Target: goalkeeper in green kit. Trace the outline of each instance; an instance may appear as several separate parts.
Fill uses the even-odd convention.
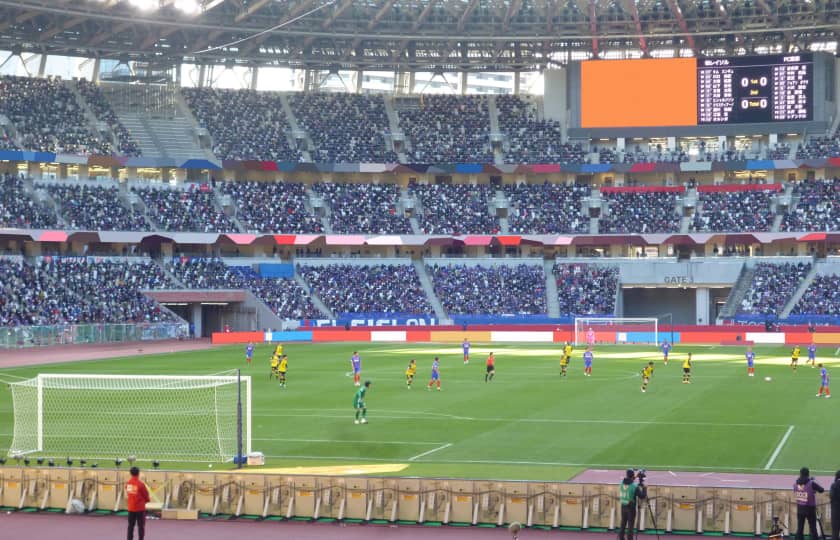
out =
[[[371,381],[365,381],[364,385],[356,391],[354,397],[355,419],[355,424],[367,424],[366,415],[366,409],[364,401],[367,391],[371,384]]]

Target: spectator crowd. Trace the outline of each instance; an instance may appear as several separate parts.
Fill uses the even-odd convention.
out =
[[[323,233],[323,226],[320,218],[307,209],[306,204],[307,196],[304,184],[289,182],[258,182],[236,181],[220,183],[221,193],[230,196],[234,203],[236,218],[248,232],[257,233]]]
[[[100,90],[99,86],[84,79],[78,80],[78,89],[97,119],[106,123],[117,139],[117,154],[125,156],[141,156],[141,152],[139,145],[133,138],[130,132],[122,123],[119,119],[108,101]]]
[[[598,265],[576,264],[555,264],[552,271],[555,277],[558,291],[559,310],[561,316],[608,315],[613,315],[615,311],[615,297],[617,292],[619,272],[617,268]]]
[[[803,295],[794,307],[791,314],[831,315],[834,316],[840,315],[840,276],[836,274],[822,275],[815,276]]]
[[[495,188],[485,184],[474,185],[460,184],[410,184],[409,190],[419,201],[422,208],[419,212],[418,220],[422,234],[452,234],[457,235],[475,233],[482,234],[496,234],[500,229],[498,218],[490,214],[489,200],[495,193]]]
[[[409,234],[413,231],[399,204],[400,188],[395,184],[370,184],[328,183],[318,182],[313,187],[313,191],[323,198],[330,207],[331,211],[330,219],[333,232],[343,234],[361,233],[372,234]]]
[[[796,205],[785,212],[780,227],[780,231],[835,231],[840,230],[840,179],[836,178],[829,179],[818,179],[802,180],[794,186],[793,197],[799,201]]]
[[[126,208],[120,201],[119,191],[116,186],[107,187],[84,184],[42,184],[37,186],[46,189],[49,194],[58,204],[61,216],[69,229],[94,231],[98,230],[119,231],[150,231],[150,226],[142,215]]]
[[[504,154],[505,163],[514,164],[537,164],[542,163],[581,164],[586,162],[586,153],[580,144],[562,143],[562,135],[559,121],[539,119],[535,105],[520,96],[508,95],[496,96],[496,103],[500,130],[507,136],[507,143]]]
[[[691,231],[710,232],[768,232],[772,226],[774,217],[770,207],[772,194],[770,190],[763,191],[725,192],[700,192],[698,201],[699,209],[695,212],[691,227]]]
[[[748,314],[778,315],[782,309],[811,269],[811,263],[758,263],[755,267],[752,282],[739,307],[738,312]]]
[[[192,187],[186,190],[165,188],[159,189],[143,187],[139,188],[132,188],[142,199],[146,207],[148,216],[155,222],[159,229],[176,232],[238,232],[236,227],[226,214],[216,207],[213,190],[205,185],[197,189]]]
[[[582,205],[584,197],[589,196],[590,188],[586,186],[553,184],[546,181],[542,184],[522,184],[516,185],[508,184],[504,185],[504,192],[510,203],[508,217],[510,233],[520,234],[589,233],[589,221],[588,212],[584,212]]]
[[[672,233],[680,231],[681,218],[676,210],[677,196],[674,192],[650,192],[646,193],[606,193],[602,195],[608,203],[608,211],[599,221],[599,232],[604,233]]]
[[[0,222],[0,227],[33,229],[56,227],[57,219],[55,212],[44,204],[36,201],[26,192],[23,179],[19,176],[4,172],[0,177]]]
[[[505,314],[547,314],[544,270],[542,266],[520,264],[515,266],[502,265],[485,267],[480,265],[434,265],[426,267],[432,279],[435,293],[448,314],[500,315]]]

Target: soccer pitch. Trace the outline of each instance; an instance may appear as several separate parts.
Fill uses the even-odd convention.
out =
[[[559,344],[473,344],[470,364],[463,365],[460,344],[341,344],[285,344],[290,363],[286,389],[269,376],[270,344],[258,345],[250,368],[244,362],[244,347],[222,347],[209,350],[0,370],[0,374],[28,377],[39,373],[67,373],[201,375],[239,368],[253,379],[253,449],[267,455],[267,468],[341,466],[396,475],[509,479],[564,480],[587,468],[624,468],[633,466],[669,470],[793,473],[806,464],[817,474],[835,471],[840,432],[834,426],[840,398],[816,399],[820,375],[802,360],[796,374],[789,367],[788,347],[756,347],[756,377],[748,377],[742,347],[675,346],[667,367],[655,346],[596,346],[592,377],[583,377],[582,348],[576,348],[566,378],[560,377]],[[353,423],[353,387],[349,358],[358,349],[363,361],[362,380],[373,381],[366,400],[369,424]],[[9,448],[12,417],[10,391],[0,392],[0,449]],[[427,390],[433,356],[441,358],[442,391]],[[640,370],[651,359],[656,367],[646,394],[640,391]],[[404,372],[410,358],[416,358],[419,368],[413,388],[406,389]],[[682,384],[682,361],[686,352],[693,352],[692,384]],[[818,349],[818,359],[831,369],[840,362],[830,347]],[[485,384],[485,359],[491,350],[496,355],[496,377]],[[161,467],[194,469],[205,465],[162,462]],[[136,422],[155,421],[141,416]]]

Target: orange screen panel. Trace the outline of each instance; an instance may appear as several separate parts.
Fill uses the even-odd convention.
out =
[[[672,59],[606,60],[584,61],[581,65],[581,126],[585,128],[606,127],[670,126],[686,126],[697,125],[697,75],[696,58],[677,58]]]

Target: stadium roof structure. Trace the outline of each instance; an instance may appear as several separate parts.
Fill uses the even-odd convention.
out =
[[[702,56],[796,51],[820,43],[836,41],[840,24],[840,0],[0,0],[0,50],[141,61],[167,68],[181,62],[259,66],[271,65],[324,70],[355,69],[393,71],[529,71],[584,58],[651,56],[664,49]]]

